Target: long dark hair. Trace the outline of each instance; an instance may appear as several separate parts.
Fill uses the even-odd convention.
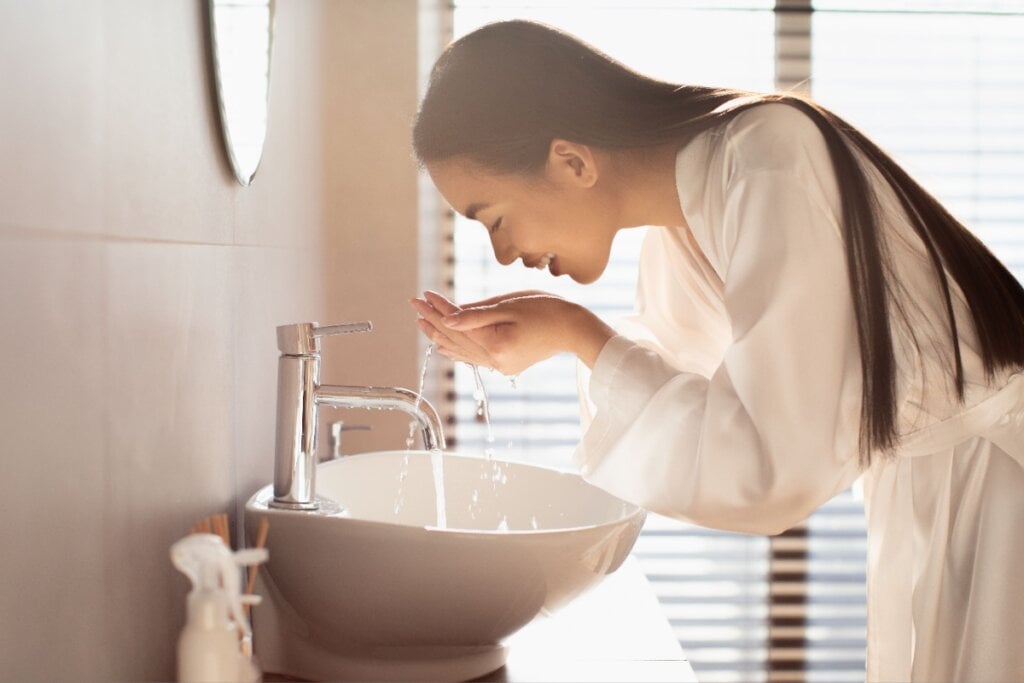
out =
[[[668,83],[639,74],[587,44],[557,29],[526,20],[489,24],[451,44],[435,64],[414,125],[414,150],[421,165],[462,156],[496,172],[528,175],[538,173],[546,161],[551,139],[558,138],[606,149],[640,148],[675,142],[681,146],[703,131],[726,123],[742,111],[773,101],[796,107],[812,119],[825,138],[842,196],[842,231],[858,334],[863,386],[860,431],[861,463],[868,464],[872,450],[889,451],[897,442],[896,365],[890,316],[895,282],[888,262],[876,195],[852,148],[861,151],[893,188],[931,260],[945,301],[958,399],[964,400],[965,382],[949,280],[950,275],[963,292],[971,312],[986,373],[991,379],[999,369],[1024,366],[1024,289],[991,252],[878,146],[841,118],[808,99],[790,94],[762,94],[745,91]]]

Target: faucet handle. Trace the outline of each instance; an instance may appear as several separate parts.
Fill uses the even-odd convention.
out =
[[[372,323],[369,321],[341,324],[325,326],[314,326],[312,332],[314,337],[318,337],[331,336],[343,334],[372,331]]]
[[[321,326],[314,322],[277,326],[277,332],[278,348],[281,353],[287,355],[314,355],[320,353],[319,337],[361,332],[367,332],[372,330],[372,323],[368,321],[353,323]]]

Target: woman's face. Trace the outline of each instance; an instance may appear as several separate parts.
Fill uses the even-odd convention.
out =
[[[612,241],[617,230],[610,200],[598,182],[592,158],[580,158],[571,154],[559,156],[553,147],[552,156],[542,173],[535,176],[497,174],[463,157],[428,165],[428,170],[437,188],[454,210],[470,219],[479,221],[489,232],[496,259],[503,265],[509,265],[519,258],[526,267],[547,267],[553,276],[568,275],[576,281],[585,284],[592,282],[602,274],[608,262]]]

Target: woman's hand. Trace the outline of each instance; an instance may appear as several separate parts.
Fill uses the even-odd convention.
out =
[[[424,298],[410,301],[422,318],[419,322],[420,329],[438,346],[438,352],[455,360],[494,368],[506,375],[515,375],[539,361],[561,352],[572,352],[591,367],[604,344],[615,332],[585,308],[556,296],[536,291],[526,291],[507,294],[459,308],[438,294],[427,292]]]

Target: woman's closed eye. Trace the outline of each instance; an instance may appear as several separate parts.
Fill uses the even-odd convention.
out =
[[[502,217],[499,217],[492,225],[488,226],[488,230],[490,234],[494,234],[498,230],[502,223]]]

